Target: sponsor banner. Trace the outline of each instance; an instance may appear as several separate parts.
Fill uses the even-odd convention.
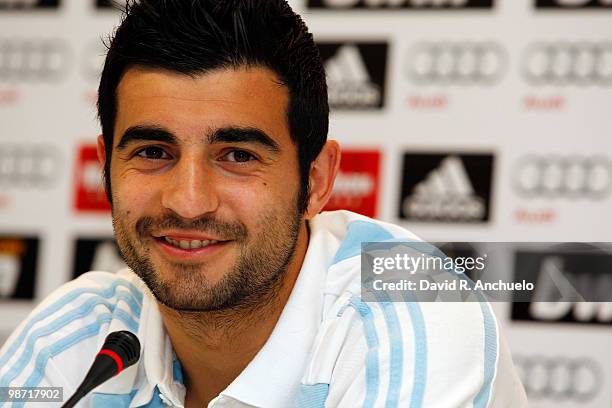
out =
[[[342,152],[340,168],[333,189],[332,195],[324,210],[333,210],[344,209],[359,213],[371,217],[376,217],[377,213],[377,204],[380,180],[380,167],[381,155],[379,151],[368,151],[346,150]]]
[[[441,153],[406,153],[403,160],[402,185],[399,207],[399,217],[404,220],[429,222],[474,223],[488,222],[490,215],[490,204],[492,184],[493,160],[493,154]]]
[[[307,7],[315,9],[341,10],[352,9],[423,9],[427,10],[436,9],[450,10],[473,9],[489,9],[494,7],[494,0],[307,0]]]
[[[2,143],[0,146],[0,187],[5,191],[15,189],[25,190],[26,189],[39,189],[51,187],[62,177],[62,157],[61,153],[55,145],[45,144],[36,144]]]
[[[377,109],[382,108],[385,102],[385,97],[387,62],[388,46],[387,42],[317,42],[326,72],[330,109],[350,110]]]
[[[0,39],[0,83],[7,84],[20,83],[57,82],[63,79],[66,75],[70,66],[71,54],[69,46],[64,40],[57,38],[32,38],[6,37]]]
[[[105,193],[102,168],[97,157],[97,150],[95,145],[83,145],[79,148],[75,174],[75,209],[78,211],[94,211],[109,212],[111,208]]]
[[[88,271],[102,271],[115,272],[126,267],[123,261],[118,248],[113,238],[105,237],[101,238],[78,238],[75,244],[75,253],[73,267],[73,279]]]
[[[507,71],[508,63],[508,57],[506,51],[499,43],[492,41],[436,42],[427,41],[418,43],[409,49],[405,71],[409,80],[416,85],[491,85],[500,81]]]
[[[521,66],[523,76],[527,82],[533,85],[544,85],[561,86],[568,85],[585,86],[589,85],[612,86],[612,42],[607,41],[595,42],[591,41],[575,42],[560,41],[554,42],[541,41],[530,44],[525,50],[522,57]]]
[[[602,393],[604,382],[604,376],[601,364],[590,358],[582,357],[547,356],[538,355],[513,355],[513,361],[520,377],[528,398],[532,402],[546,400],[561,403],[585,404],[599,397]]]
[[[19,10],[38,9],[42,9],[57,8],[60,2],[59,0],[0,0],[0,11],[5,10]]]
[[[612,303],[610,297],[612,293],[612,252],[609,244],[590,243],[570,245],[557,245],[538,251],[517,251],[514,266],[514,278],[518,280],[528,277],[545,283],[526,302],[512,304],[512,319],[516,321],[525,321],[559,323],[575,323],[599,325],[608,325],[612,323]]]
[[[566,9],[570,10],[581,9],[612,9],[612,2],[609,0],[535,0],[536,8],[549,9]]]
[[[609,195],[612,188],[612,160],[606,156],[596,155],[585,156],[577,155],[568,156],[546,155],[530,155],[519,159],[513,172],[513,185],[516,191],[521,197],[529,199],[539,198],[554,199],[570,199],[579,201],[603,199]]]
[[[34,299],[35,285],[37,278],[37,265],[39,246],[39,239],[35,237],[2,234],[0,237],[0,300],[15,299]]]

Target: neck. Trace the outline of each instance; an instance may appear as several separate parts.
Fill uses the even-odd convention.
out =
[[[164,324],[177,356],[181,362],[187,391],[185,407],[198,406],[205,406],[231,383],[245,368],[263,346],[271,334],[287,302],[300,271],[308,245],[308,230],[305,222],[300,229],[295,252],[275,291],[261,298],[261,302],[229,310],[209,312],[184,312],[173,309],[158,303]]]

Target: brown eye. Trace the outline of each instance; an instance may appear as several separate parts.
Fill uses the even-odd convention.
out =
[[[246,151],[240,150],[236,150],[229,152],[226,157],[230,161],[243,163],[251,160],[255,157],[254,156]]]
[[[155,160],[168,159],[169,155],[162,148],[154,146],[144,148],[137,153],[138,156],[143,158]]]

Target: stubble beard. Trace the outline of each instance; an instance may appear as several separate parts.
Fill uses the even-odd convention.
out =
[[[142,217],[132,224],[127,221],[126,213],[115,205],[113,211],[113,224],[118,245],[125,262],[145,283],[158,301],[164,305],[179,312],[218,312],[223,313],[245,309],[256,309],[273,302],[282,285],[286,270],[294,255],[297,245],[300,223],[304,220],[296,206],[285,211],[270,211],[260,218],[258,225],[258,236],[253,236],[242,223],[220,221],[208,216],[192,221],[185,221],[173,213],[168,213],[160,218]],[[206,264],[170,263],[166,262],[166,274],[160,273],[151,258],[149,245],[153,245],[151,231],[165,228],[186,229],[212,233],[233,241],[231,245],[238,245],[239,255],[233,267],[215,284],[207,277]]]

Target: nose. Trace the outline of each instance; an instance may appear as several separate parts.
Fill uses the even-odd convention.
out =
[[[213,170],[210,167],[201,157],[191,157],[183,156],[177,162],[168,175],[168,182],[162,193],[162,206],[172,211],[184,219],[194,219],[200,217],[205,214],[213,212],[218,208],[219,202],[216,189],[216,184]]]

